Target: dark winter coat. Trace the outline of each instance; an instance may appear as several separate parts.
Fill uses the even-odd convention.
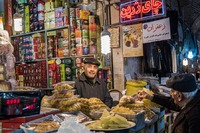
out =
[[[74,89],[76,90],[76,94],[80,95],[80,97],[85,98],[90,98],[94,97],[98,98],[103,102],[109,107],[111,108],[113,103],[113,100],[107,88],[107,84],[106,84],[105,80],[99,79],[97,78],[95,82],[96,83],[92,83],[88,81],[83,72],[80,77],[76,79],[75,84],[75,85]]]
[[[179,113],[176,118],[173,124],[172,131],[172,133],[196,133],[200,132],[200,91],[198,91],[198,92],[192,100],[182,109],[174,103],[172,98],[168,98],[161,96],[155,95],[152,101],[159,104],[172,110],[179,111]]]

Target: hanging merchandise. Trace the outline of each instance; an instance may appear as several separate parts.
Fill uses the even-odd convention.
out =
[[[185,32],[185,36],[186,36],[184,40],[184,44],[183,51],[181,52],[185,52],[183,54],[187,56],[189,59],[193,59],[193,57],[195,57],[197,53],[197,47],[198,49],[197,44],[197,40],[196,39],[189,29],[188,28]]]
[[[15,58],[13,54],[14,50],[13,46],[12,45],[9,40],[9,36],[7,31],[3,30],[0,29],[0,55],[1,57],[5,57],[5,62],[2,62],[1,68],[3,69],[1,71],[5,70],[7,71],[1,72],[1,76],[2,74],[3,72],[3,77],[2,75],[1,78],[1,79],[11,81],[10,84],[11,82],[11,88],[8,89],[14,89],[16,85],[15,74]],[[6,77],[5,75],[6,73]],[[5,68],[7,69],[4,69]]]
[[[148,43],[144,45],[144,51],[145,65],[146,67],[144,68],[145,73],[149,73],[154,75],[158,74],[160,76],[164,76],[168,73],[171,73],[172,71],[172,59],[171,48],[169,44],[165,41],[161,41],[163,42],[152,43]]]
[[[97,50],[97,26],[95,22],[95,16],[94,15],[90,15],[89,18],[89,50],[90,54],[96,54]]]
[[[15,4],[17,5],[14,7],[13,22],[13,27],[14,25],[13,29],[13,33],[14,35],[19,34],[25,33],[24,32],[24,20],[23,22],[24,18],[24,12],[25,8],[24,4],[20,4],[16,2]]]
[[[172,46],[171,50],[172,64],[172,71],[173,73],[177,73],[177,63],[176,50],[174,46]]]

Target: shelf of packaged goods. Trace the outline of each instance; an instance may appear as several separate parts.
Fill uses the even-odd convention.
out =
[[[89,54],[87,55],[76,55],[65,57],[58,57],[48,58],[48,60],[50,60],[63,59],[74,58],[87,57],[91,57],[92,56],[93,57],[97,55],[93,54]]]
[[[45,32],[57,30],[67,28],[70,26],[61,26],[63,27],[59,27],[48,29],[40,30],[26,33],[15,35],[10,36],[11,38],[23,36],[31,35],[37,33]]]
[[[55,28],[45,29],[46,32],[51,31],[62,29],[68,28],[69,26],[68,24],[67,26],[57,27]]]
[[[89,54],[87,55],[75,55],[71,56],[71,58],[75,58],[86,57],[92,57],[90,56],[95,57],[97,55],[95,54]]]
[[[30,35],[38,33],[45,32],[45,30],[38,30],[40,31],[36,31],[22,34],[15,35],[9,36],[12,38],[17,37]]]
[[[61,59],[68,59],[72,57],[55,57],[53,58],[48,58],[48,60],[52,60]]]
[[[14,62],[17,64],[24,63],[29,63],[41,61],[46,61],[46,59],[34,59],[36,60],[24,61],[18,61]]]

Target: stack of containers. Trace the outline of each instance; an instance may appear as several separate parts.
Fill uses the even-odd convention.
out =
[[[49,61],[48,65],[49,71],[48,70],[49,78],[49,87],[52,87],[53,84],[57,83],[56,78],[57,72],[56,74],[57,70],[56,72],[57,66],[55,60],[51,60],[53,61]]]
[[[83,53],[82,40],[81,27],[80,12],[80,8],[76,8],[75,11],[76,9],[76,26],[75,33],[76,47],[76,55],[82,55]]]
[[[70,58],[66,59],[62,59],[61,63],[62,61],[62,64],[66,65],[65,66],[65,75],[64,73],[65,77],[66,82],[67,81],[71,81],[72,80],[73,70],[73,60]]]
[[[69,24],[69,13],[68,9],[69,11],[67,4],[67,3],[64,4],[63,15],[63,22],[64,26],[70,25]]]
[[[63,75],[61,74],[65,73],[65,70],[63,65],[59,64],[57,64],[55,60],[52,60],[48,62],[49,74],[48,72],[49,76],[49,86],[51,87],[55,84],[62,81],[63,80],[64,81],[65,81],[65,78],[64,80],[63,79]]]
[[[82,38],[83,50],[83,54],[85,55],[89,54],[89,24],[88,26],[89,22],[88,20],[89,20],[90,11],[86,10],[80,10],[80,15],[82,30]]]
[[[46,73],[47,75],[46,68],[46,61],[38,61],[40,62],[25,64],[21,64],[17,66],[16,67],[16,78],[19,82],[19,86],[23,87],[24,86],[29,86],[39,88],[46,88],[47,86],[47,80]]]
[[[70,11],[70,37],[71,41],[70,39],[71,45],[71,51],[70,49],[71,55],[76,55],[76,43],[75,36],[76,22],[76,17],[75,8],[71,8],[69,9]]]
[[[52,28],[56,27],[55,26],[55,17],[54,6],[54,2],[50,1],[49,2],[45,2],[45,29]]]
[[[20,51],[19,54],[19,58],[20,60],[18,61],[24,61],[25,60],[24,57],[24,49],[23,45],[24,47],[23,42],[23,37],[20,37],[19,50]]]
[[[65,64],[63,63],[60,64],[60,69],[61,81],[66,81],[65,68]]]
[[[59,27],[64,26],[63,19],[63,7],[57,7],[55,10],[55,18],[56,16],[55,21],[56,25],[55,23],[56,27]]]
[[[20,44],[21,42],[22,44],[22,37],[17,37],[13,39],[12,38],[12,43],[14,47],[14,53],[13,53],[16,59],[16,61],[20,61],[20,46],[19,48]]]
[[[24,24],[25,14],[24,16],[25,10],[25,6],[24,2],[20,1],[15,1],[14,0],[13,5],[17,5],[18,6],[13,6],[13,13],[14,11],[13,18],[13,35],[22,34],[24,33]]]
[[[37,1],[28,0],[30,1],[28,1],[29,5],[29,9],[30,21],[30,31],[37,31],[38,29],[38,12],[37,3],[38,5]]]
[[[40,30],[44,29],[44,24],[45,10],[44,12],[45,2],[42,0],[38,0],[38,7],[37,5],[38,9],[38,29]]]
[[[24,55],[24,61],[29,61],[33,60],[33,54],[34,50],[33,52],[33,47],[32,43],[33,39],[31,36],[25,36],[23,37],[23,41]]]
[[[52,32],[48,32],[47,35],[47,41],[48,47],[47,45],[48,49],[48,58],[53,58],[55,54],[54,53],[54,46],[55,42],[54,37],[56,35],[56,31],[50,31]]]
[[[57,57],[68,57],[69,55],[69,37],[68,28],[58,31],[57,32],[57,37],[56,35],[57,39]]]
[[[30,31],[30,18],[29,5],[25,5],[25,33],[31,32]]]
[[[34,51],[33,58],[36,59],[44,59],[46,56],[46,48],[43,36],[40,34],[34,34],[33,37],[33,47]]]
[[[96,54],[97,52],[97,26],[95,22],[95,16],[94,15],[90,15],[89,18],[89,53],[92,54]]]
[[[65,57],[69,56],[69,29],[67,28],[68,29],[63,29],[63,38],[62,43],[63,45],[62,44],[63,52],[63,57]]]

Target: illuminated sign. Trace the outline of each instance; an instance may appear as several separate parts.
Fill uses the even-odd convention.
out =
[[[165,15],[165,11],[164,0],[135,0],[133,1],[121,4],[120,7],[120,22],[122,23],[135,21],[139,21],[144,20],[151,19],[155,17],[161,17]]]

